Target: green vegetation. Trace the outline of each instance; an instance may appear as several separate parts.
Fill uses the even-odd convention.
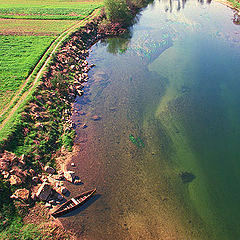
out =
[[[10,2],[8,1],[0,1],[0,18],[13,18],[36,19],[53,19],[64,20],[64,19],[68,20],[72,19],[73,20],[80,20],[89,15],[95,9],[103,6],[101,1],[88,1],[84,2],[74,1],[70,1],[66,0],[62,1],[51,0],[47,1],[32,1],[34,0],[27,1],[23,1],[15,0]]]
[[[20,217],[16,217],[13,221],[9,227],[0,233],[0,239],[11,240],[38,240],[43,239],[43,235],[40,232],[38,228],[32,224],[30,224],[24,225]]]
[[[42,54],[47,48],[54,39],[54,37],[46,36],[0,36],[0,49],[1,53],[0,58],[0,110],[7,104],[13,96],[16,91],[18,90],[22,83],[27,77],[33,69],[39,60]]]
[[[128,26],[132,24],[137,13],[138,14],[142,8],[146,7],[148,3],[152,2],[154,0],[127,0],[129,1],[123,0],[105,0],[104,4],[105,4],[107,18],[112,22],[115,23],[120,23],[124,26]]]
[[[131,21],[132,17],[130,10],[126,2],[126,0],[105,0],[105,4],[106,12],[108,19],[112,21],[113,22],[124,22],[128,23]]]
[[[240,2],[237,0],[227,0],[232,3],[234,7],[238,8],[240,11]]]

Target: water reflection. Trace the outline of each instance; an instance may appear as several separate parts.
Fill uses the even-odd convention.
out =
[[[107,51],[112,54],[115,55],[117,55],[119,53],[125,53],[128,48],[130,41],[132,37],[132,33],[130,29],[129,29],[127,34],[126,34],[120,38],[111,38],[105,39],[101,41],[102,45],[107,47]]]
[[[121,54],[125,53],[128,49],[129,48],[133,33],[132,32],[133,25],[135,25],[138,23],[141,16],[141,12],[139,12],[132,23],[132,25],[128,27],[127,32],[126,34],[118,38],[110,38],[102,40],[101,43],[104,46],[106,46],[107,51],[112,54],[114,55]],[[162,4],[163,7],[165,12],[174,13],[175,11],[178,12],[186,7],[188,0],[159,0],[158,2]],[[207,4],[211,4],[212,0],[197,0],[197,2],[201,5]],[[233,21],[235,24],[239,24],[239,16],[237,13],[234,17]],[[156,1],[152,1],[154,2],[149,3],[148,8],[154,8],[156,4]]]

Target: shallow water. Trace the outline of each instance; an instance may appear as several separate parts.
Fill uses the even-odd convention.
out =
[[[240,80],[240,50],[239,46],[240,34],[239,26],[232,23],[233,11],[218,3],[204,4],[196,1],[180,2],[162,2],[156,1],[145,9],[132,29],[132,36],[128,38],[110,39],[93,47],[88,61],[97,65],[90,73],[90,79],[85,88],[85,95],[77,100],[75,106],[76,112],[73,117],[77,125],[77,136],[72,161],[77,162],[75,170],[85,184],[78,186],[69,186],[73,196],[81,191],[96,187],[98,194],[85,206],[69,216],[61,218],[63,225],[75,231],[79,239],[158,239],[171,240],[176,239],[233,240],[240,239],[240,109]],[[102,118],[96,121],[90,118],[96,114]],[[187,178],[181,178],[181,174],[186,173]],[[87,128],[82,128],[83,123],[87,124]]]

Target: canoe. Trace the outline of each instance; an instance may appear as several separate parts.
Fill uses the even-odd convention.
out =
[[[74,210],[81,206],[84,203],[91,198],[96,191],[96,189],[92,189],[92,190],[82,193],[74,198],[72,198],[66,202],[61,205],[57,210],[52,213],[52,216],[57,217],[61,216]]]

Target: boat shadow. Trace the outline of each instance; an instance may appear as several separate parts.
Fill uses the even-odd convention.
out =
[[[74,216],[80,213],[81,212],[82,212],[86,209],[96,201],[103,195],[100,194],[95,194],[95,195],[91,197],[88,201],[78,208],[69,213],[68,213],[64,215],[60,217],[63,218]]]

